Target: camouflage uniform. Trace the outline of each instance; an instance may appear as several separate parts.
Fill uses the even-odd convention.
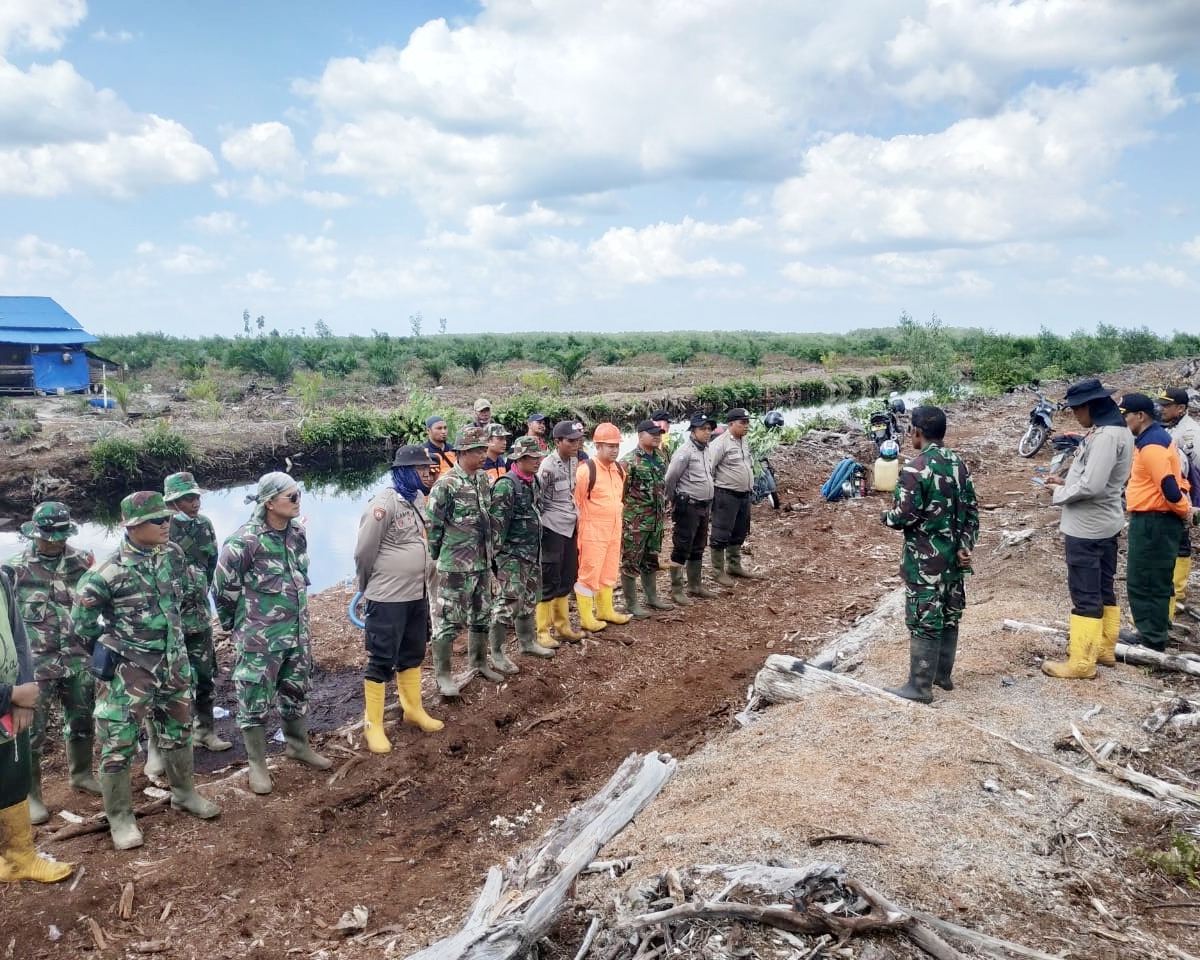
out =
[[[666,507],[665,479],[666,461],[656,451],[648,453],[638,446],[621,459],[625,467],[622,528],[621,569],[622,576],[635,577],[645,572],[656,572],[665,529]]]
[[[524,481],[511,470],[498,479],[492,489],[488,509],[495,553],[496,594],[492,609],[492,621],[512,628],[516,619],[533,616],[539,588],[541,530],[540,518],[534,502],[536,480]]]
[[[900,573],[906,587],[906,624],[912,639],[914,673],[929,666],[937,668],[936,684],[949,685],[949,672],[957,642],[958,627],[965,604],[964,579],[969,570],[960,565],[956,551],[973,549],[978,537],[979,521],[975,490],[966,464],[950,450],[930,442],[902,468],[894,496],[893,507],[882,514],[882,523],[905,534]]]
[[[181,612],[185,636],[185,644],[192,667],[195,683],[195,712],[198,722],[208,729],[212,726],[214,685],[217,670],[208,593],[216,567],[218,552],[216,536],[212,522],[204,515],[191,516],[177,511],[170,519],[170,540],[179,545],[198,577],[203,580],[204,594],[203,603],[190,605]],[[190,473],[179,473],[166,478],[164,486],[168,507],[179,497],[201,493]]]
[[[126,538],[110,556],[82,577],[71,616],[77,633],[89,647],[98,642],[117,655],[116,672],[110,681],[100,680],[95,705],[96,733],[101,745],[101,774],[116,774],[128,771],[136,750],[140,724],[148,715],[162,747],[167,750],[190,747],[192,726],[192,673],[184,642],[180,610],[203,599],[203,587],[178,546],[169,542],[153,549],[142,549]]]
[[[273,529],[258,513],[224,542],[212,582],[220,626],[231,631],[235,647],[234,683],[237,699],[237,725],[242,728],[264,726],[273,701],[278,697],[280,716],[286,720],[305,716],[312,666],[307,596],[308,576],[307,538],[303,526],[293,521],[282,531]]]

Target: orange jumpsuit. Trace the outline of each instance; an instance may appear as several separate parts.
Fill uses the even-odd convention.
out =
[[[623,502],[623,473],[616,463],[606,464],[597,457],[580,464],[577,469],[574,496],[578,512],[578,537],[579,565],[576,591],[588,597],[615,585],[619,575]],[[588,488],[591,478],[589,463],[595,465],[595,483],[589,495]]]

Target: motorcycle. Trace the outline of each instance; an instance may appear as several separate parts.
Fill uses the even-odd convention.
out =
[[[756,473],[751,494],[752,505],[767,500],[773,509],[780,509],[780,499],[777,492],[777,485],[772,465],[767,457],[760,457],[761,471]]]
[[[1029,424],[1018,445],[1019,455],[1026,458],[1034,456],[1045,443],[1053,428],[1053,415],[1059,408],[1059,403],[1048,399],[1041,391],[1037,392],[1038,401],[1029,416]]]
[[[907,431],[905,427],[900,420],[900,416],[906,412],[904,400],[897,393],[893,392],[886,407],[882,410],[873,412],[869,418],[869,433],[878,450],[887,440],[894,440],[899,444]]]

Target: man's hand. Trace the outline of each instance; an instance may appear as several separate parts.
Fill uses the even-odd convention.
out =
[[[1044,485],[1048,487],[1053,486],[1064,486],[1064,480],[1062,477],[1055,475],[1049,475],[1043,478]]]
[[[13,706],[11,714],[13,721],[14,734],[19,734],[30,728],[32,724],[34,716],[34,711],[28,708]]]
[[[39,688],[36,682],[23,683],[12,687],[11,700],[13,706],[31,710],[37,705],[39,697]]]
[[[957,556],[960,566],[967,568],[971,567],[972,557],[971,551],[966,548],[959,548],[957,552]]]

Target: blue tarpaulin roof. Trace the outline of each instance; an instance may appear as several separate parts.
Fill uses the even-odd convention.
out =
[[[47,297],[32,297],[0,296],[0,342],[28,344],[78,344],[98,342],[98,338],[84,331],[79,322],[52,299]]]

